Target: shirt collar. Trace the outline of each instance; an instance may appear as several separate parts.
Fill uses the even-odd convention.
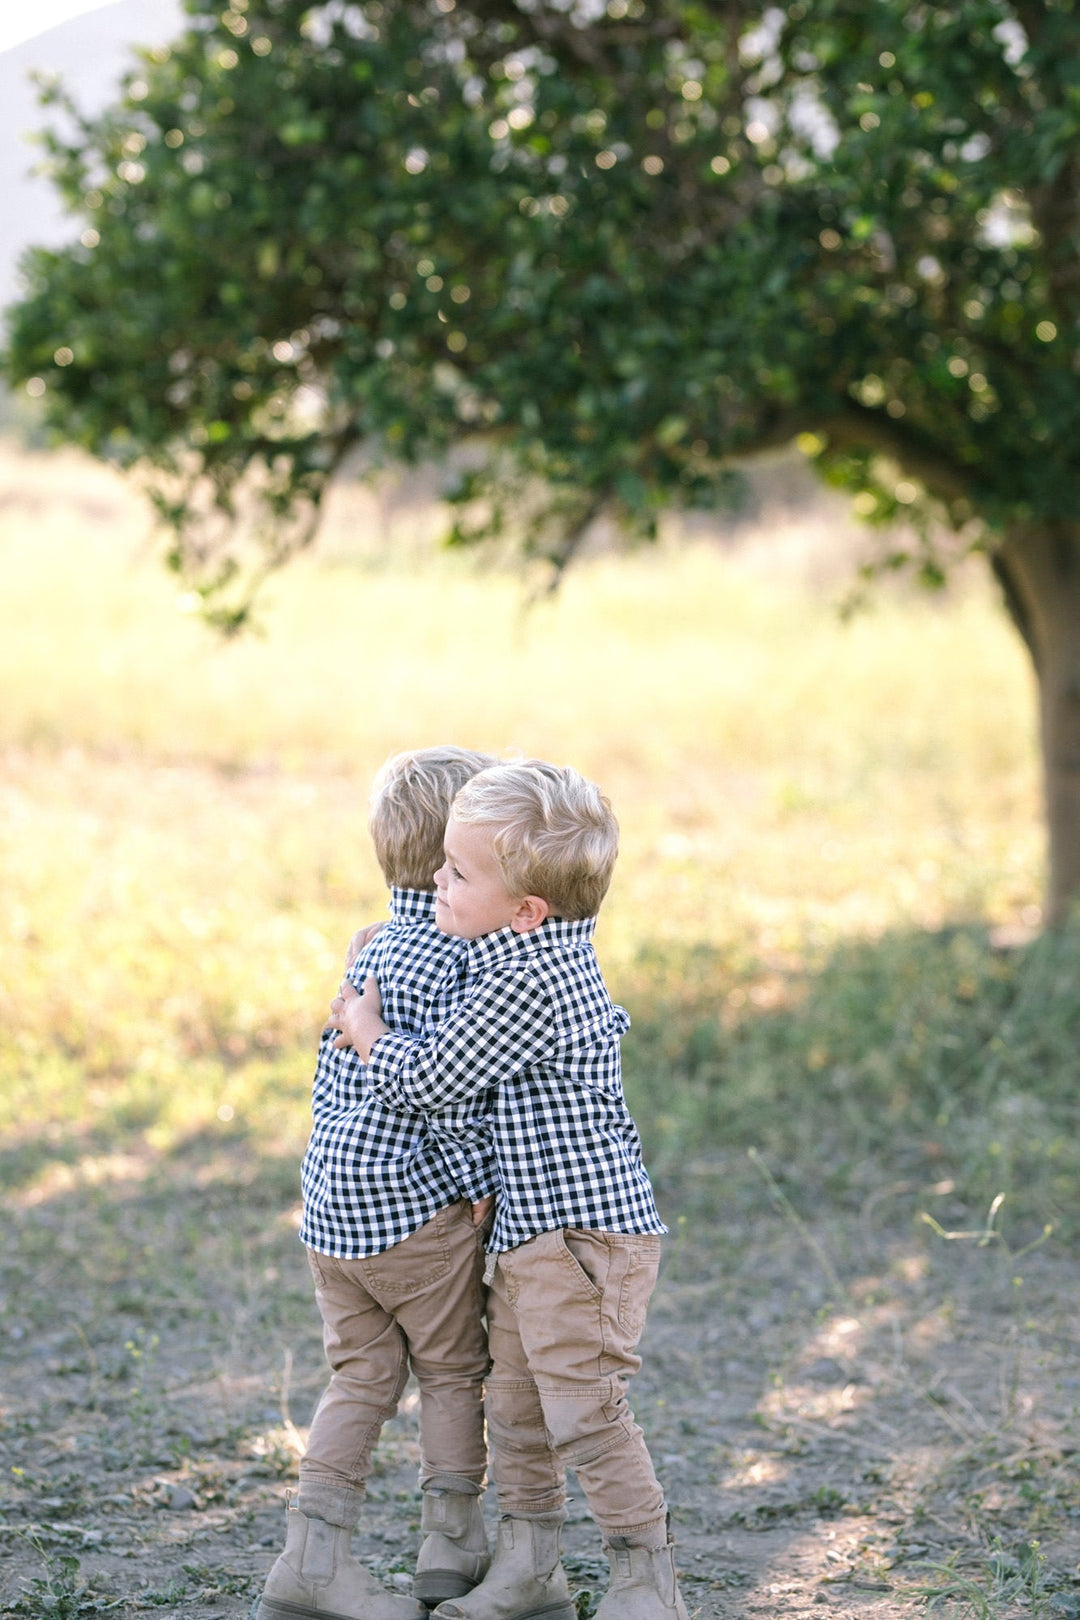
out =
[[[394,921],[409,924],[434,920],[435,910],[435,894],[433,890],[421,890],[392,886],[390,900],[388,908]]]
[[[469,968],[474,972],[491,968],[498,963],[554,950],[567,950],[590,943],[596,924],[596,917],[573,920],[549,916],[538,928],[522,935],[507,927],[469,941],[466,955]]]

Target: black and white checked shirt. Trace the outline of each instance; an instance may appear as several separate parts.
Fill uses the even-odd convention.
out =
[[[303,1210],[300,1238],[310,1248],[334,1257],[357,1258],[386,1251],[432,1218],[437,1211],[465,1196],[474,1201],[496,1188],[497,1180],[483,1095],[427,1113],[412,1104],[400,1109],[378,1096],[368,1083],[368,1072],[353,1048],[335,1049],[336,1030],[328,1026],[321,1038],[312,1096],[313,1129],[301,1170]],[[359,989],[370,973],[378,978],[386,1022],[396,1030],[427,1034],[459,993],[458,963],[466,942],[439,932],[434,923],[434,894],[395,887],[390,898],[391,921],[358,956],[347,975]]]
[[[499,1178],[491,1252],[512,1248],[542,1232],[571,1227],[626,1233],[665,1233],[642,1160],[640,1141],[621,1086],[619,1040],[630,1024],[625,1010],[611,1003],[591,942],[594,920],[572,921],[551,918],[527,935],[504,929],[467,942],[460,998],[431,1034],[414,1038],[392,1030],[377,1040],[370,1055],[369,1082],[385,1100],[398,1106],[440,1109],[481,1097],[485,1088],[493,1088],[490,1118]]]

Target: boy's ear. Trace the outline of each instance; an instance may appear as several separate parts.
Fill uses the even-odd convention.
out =
[[[510,923],[511,929],[521,935],[536,930],[552,912],[548,902],[539,896],[529,895],[521,899]]]

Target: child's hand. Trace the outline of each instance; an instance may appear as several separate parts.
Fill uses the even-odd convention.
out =
[[[379,931],[387,925],[385,920],[380,920],[359,930],[352,935],[347,947],[345,965],[346,973],[361,952],[371,941]]]
[[[477,1201],[472,1203],[471,1208],[472,1219],[474,1226],[481,1226],[487,1218],[494,1206],[494,1194],[490,1194]]]
[[[340,1032],[334,1043],[335,1048],[353,1047],[366,1064],[370,1059],[371,1046],[389,1029],[381,1018],[382,1004],[377,981],[373,976],[365,980],[362,996],[349,982],[343,983],[331,1006],[329,1024]]]

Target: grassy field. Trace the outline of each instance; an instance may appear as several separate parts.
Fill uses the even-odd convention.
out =
[[[6,1209],[23,1248],[7,1284],[36,1336],[65,1317],[62,1292],[86,1248],[98,1253],[78,1333],[121,1334],[124,1351],[96,1349],[90,1384],[118,1357],[134,1399],[130,1465],[153,1427],[146,1299],[228,1315],[230,1342],[311,1307],[294,1273],[286,1303],[247,1305],[287,1263],[264,1247],[290,1235],[313,1052],[349,934],[386,902],[364,829],[369,779],[390,751],[441,740],[571,762],[606,788],[621,820],[623,852],[597,940],[612,990],[635,1021],[625,1049],[628,1093],[672,1216],[722,1222],[727,1200],[756,1199],[804,1251],[811,1221],[841,1222],[892,1199],[1011,1257],[1033,1243],[1067,1244],[1077,1233],[1080,940],[1038,937],[1043,852],[1031,674],[1018,641],[979,571],[934,600],[893,586],[848,624],[835,611],[853,541],[836,509],[815,510],[727,545],[669,537],[655,552],[589,558],[556,596],[525,611],[522,581],[430,550],[430,513],[399,499],[342,495],[319,549],[268,588],[261,636],[223,645],[196,621],[155,559],[143,506],[119,479],[73,455],[28,455],[0,447],[0,1157]],[[39,1592],[11,1613],[71,1614]],[[49,1285],[32,1307],[20,1290],[43,1272]],[[192,1377],[161,1361],[173,1392]]]
[[[1031,679],[1020,647],[981,576],[942,601],[895,591],[849,625],[837,622],[835,597],[759,534],[732,552],[702,543],[585,564],[556,599],[524,611],[522,582],[425,548],[423,509],[379,509],[355,496],[333,513],[322,552],[270,586],[261,637],[223,645],[177,604],[174,585],[154,562],[143,509],[119,480],[75,457],[7,453],[1,461],[0,596],[0,865],[5,954],[0,1020],[3,1122],[28,1174],[56,1175],[119,1143],[160,1154],[194,1131],[252,1134],[261,1147],[294,1154],[303,1141],[308,1057],[352,926],[381,912],[385,898],[364,830],[370,776],[393,749],[440,740],[571,761],[607,788],[621,820],[624,847],[598,941],[614,989],[636,1017],[627,1060],[649,1144],[662,1155],[701,1125],[756,1131],[779,1094],[806,1103],[835,1090],[860,1151],[869,1144],[855,1121],[926,1103],[948,1148],[950,1072],[961,1092],[1022,967],[989,949],[990,938],[1027,938],[1037,926],[1042,854]],[[395,568],[379,550],[380,535],[399,545],[407,560]],[[1006,1103],[1025,1086],[1001,1073]]]

